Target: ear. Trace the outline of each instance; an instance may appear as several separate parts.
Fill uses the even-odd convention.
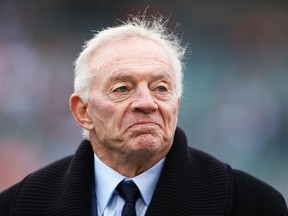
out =
[[[71,95],[69,103],[70,107],[70,110],[73,116],[77,122],[81,127],[86,129],[88,130],[92,130],[94,127],[93,122],[89,115],[87,111],[87,105],[77,93],[75,93]]]

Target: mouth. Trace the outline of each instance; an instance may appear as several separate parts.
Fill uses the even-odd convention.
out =
[[[154,122],[149,121],[147,122],[138,122],[134,123],[130,126],[129,127],[128,129],[132,129],[145,130],[153,129],[161,127],[160,126],[160,125]]]

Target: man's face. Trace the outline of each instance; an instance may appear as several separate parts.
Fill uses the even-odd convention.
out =
[[[178,112],[180,100],[176,93],[176,83],[174,70],[166,53],[159,45],[152,41],[140,38],[131,38],[123,40],[117,41],[103,46],[92,55],[89,66],[93,74],[92,83],[89,89],[89,98],[87,106],[87,113],[93,123],[94,129],[89,131],[93,148],[96,154],[101,158],[105,158],[109,161],[109,155],[115,155],[127,157],[141,157],[141,155],[158,155],[163,158],[169,150],[172,144],[178,117]]]

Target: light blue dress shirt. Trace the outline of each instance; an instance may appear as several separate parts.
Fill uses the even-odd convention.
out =
[[[98,216],[117,216],[121,215],[122,209],[124,205],[125,201],[120,197],[115,189],[117,186],[123,179],[128,178],[120,174],[105,164],[94,153],[94,160],[95,190]],[[141,198],[137,200],[136,205],[136,210],[137,216],[144,216],[148,206],[150,203],[161,172],[164,164],[165,158],[164,158],[148,170],[133,178],[131,178],[139,188],[141,194]]]

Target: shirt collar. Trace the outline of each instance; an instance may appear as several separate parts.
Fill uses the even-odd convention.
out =
[[[99,159],[94,152],[94,161],[95,191],[97,199],[97,203],[101,212],[103,213],[106,207],[112,196],[115,189],[120,182],[126,177],[120,174],[105,164]],[[161,172],[164,165],[165,158],[164,158],[158,162],[158,163],[148,170],[133,178],[132,179],[138,187],[144,201],[147,206],[149,205],[151,200]]]
[[[144,201],[147,206],[149,205],[153,195],[155,189],[159,178],[163,167],[164,165],[165,158],[164,158],[158,162],[158,163],[148,170],[133,178],[132,179],[138,187],[141,193],[142,197]]]

